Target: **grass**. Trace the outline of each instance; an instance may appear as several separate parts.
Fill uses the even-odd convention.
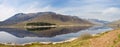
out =
[[[115,47],[115,46],[119,41],[120,43],[120,35],[119,33],[117,37],[119,37],[113,41],[114,44],[110,47]]]
[[[88,33],[83,33],[85,34],[80,35],[80,39],[84,40],[94,37],[92,35]]]
[[[120,34],[118,34],[118,38],[120,39]]]

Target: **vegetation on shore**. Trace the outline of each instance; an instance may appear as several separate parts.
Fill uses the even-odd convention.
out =
[[[26,26],[46,26],[57,25],[55,24],[43,22],[36,22],[32,23],[27,23]]]

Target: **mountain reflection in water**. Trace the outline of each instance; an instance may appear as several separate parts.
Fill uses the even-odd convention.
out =
[[[81,34],[86,33],[95,34],[103,32],[110,30],[113,30],[111,28],[107,27],[99,27],[95,26],[97,27],[71,27],[57,28],[45,28],[41,30],[41,28],[37,28],[37,30],[33,30],[21,29],[5,28],[0,28],[0,43],[12,43],[21,44],[33,42],[58,42],[66,40],[73,38],[79,37]]]
[[[55,28],[51,27],[53,28],[37,28],[36,30],[34,29],[30,29],[24,30],[11,28],[0,28],[0,31],[3,31],[8,32],[8,33],[20,38],[29,37],[53,37],[57,35],[59,35],[71,33],[75,33],[81,30],[83,30],[88,28],[90,27],[76,27],[62,28]],[[46,30],[45,31],[45,29],[46,29]]]

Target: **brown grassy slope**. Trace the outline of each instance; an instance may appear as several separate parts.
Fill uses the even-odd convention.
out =
[[[97,38],[90,39],[90,43],[91,47],[117,47],[118,46],[119,47],[120,45],[119,46],[120,42],[120,29],[116,30],[113,30],[107,33],[106,33],[103,35]]]

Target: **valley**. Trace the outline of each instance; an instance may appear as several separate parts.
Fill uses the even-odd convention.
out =
[[[0,0],[0,47],[120,47],[120,0]]]
[[[7,40],[9,39],[1,39],[0,42],[5,42],[6,42],[4,46],[4,43],[0,43],[2,44],[0,46],[4,47],[5,46],[10,47],[14,46],[21,47],[26,47],[24,46],[31,47],[36,47],[34,46],[39,47],[37,46],[43,47],[47,46],[48,47],[55,47],[53,46],[62,47],[67,47],[69,44],[69,46],[78,47],[83,47],[81,46],[88,47],[96,47],[97,45],[101,45],[100,47],[105,47],[109,45],[105,44],[107,45],[102,45],[100,44],[105,43],[107,42],[103,42],[96,44],[97,41],[101,41],[99,39],[104,39],[101,37],[107,34],[111,34],[108,32],[112,32],[114,33],[113,31],[115,30],[112,29],[114,28],[110,28],[113,24],[109,24],[112,22],[110,22],[94,19],[87,19],[89,20],[79,18],[75,16],[70,16],[59,14],[57,14],[53,12],[39,12],[37,13],[27,13],[29,14],[20,13],[16,14],[12,17],[2,22],[0,22],[0,31],[1,31],[0,33],[4,34],[5,38],[9,36],[11,36],[11,39]],[[15,39],[19,41],[13,41],[12,37],[13,38],[17,38]],[[116,44],[114,45],[111,44],[111,46],[116,46]],[[17,44],[15,45],[10,45],[12,44]],[[112,41],[114,40],[110,40],[110,42]],[[109,40],[108,38],[106,41]],[[116,24],[114,24],[114,25],[118,25]],[[118,38],[117,41],[119,41]],[[22,41],[22,42],[20,41],[21,39]],[[23,46],[21,45],[22,43],[23,45]],[[114,30],[111,31],[109,30]],[[106,38],[108,37],[103,37]],[[77,39],[72,39],[75,38]],[[46,43],[48,44],[43,44]],[[18,19],[15,19],[16,18]]]

